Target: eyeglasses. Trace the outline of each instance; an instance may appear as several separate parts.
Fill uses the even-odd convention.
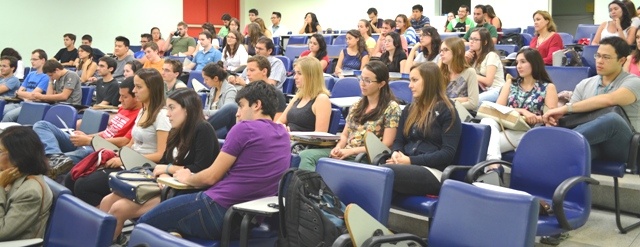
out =
[[[609,55],[602,55],[598,53],[597,53],[595,54],[594,55],[594,59],[596,59],[596,60],[601,58],[607,61],[614,59],[615,58]]]
[[[236,39],[236,37],[230,36],[225,37],[228,39]]]
[[[358,80],[364,82],[366,84],[370,84],[374,82],[378,82],[379,81],[375,81],[368,78],[365,78],[361,76],[357,76]]]
[[[478,38],[469,38],[469,42],[478,42],[482,40]]]
[[[429,37],[432,36],[428,33],[423,33],[422,32],[421,37]]]
[[[450,51],[450,49],[448,48],[442,48],[438,51],[440,51],[440,53],[442,53]]]

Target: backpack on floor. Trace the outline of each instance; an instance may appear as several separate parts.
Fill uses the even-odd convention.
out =
[[[298,170],[294,168],[287,171],[282,177],[280,181],[278,201],[279,200],[280,233],[277,246],[284,247],[327,246],[331,246],[336,239],[341,235],[347,232],[344,222],[344,212],[346,207],[332,191],[328,187],[318,173],[312,171],[302,170]]]

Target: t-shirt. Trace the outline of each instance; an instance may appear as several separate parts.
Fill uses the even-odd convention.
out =
[[[141,110],[136,118],[135,123],[130,133],[126,137],[134,140],[132,147],[132,149],[139,153],[144,154],[148,154],[156,152],[157,148],[157,131],[170,131],[171,125],[167,116],[167,109],[161,109],[156,117],[156,121],[150,126],[146,128],[142,128],[138,123],[144,111]]]
[[[121,60],[120,60],[116,57],[117,66],[114,72],[113,73],[113,77],[118,81],[122,81],[124,78],[124,67],[127,62],[135,60],[133,59],[135,58],[131,55],[128,55]]]
[[[82,96],[82,92],[80,78],[75,72],[71,71],[67,71],[66,73],[57,80],[53,82],[54,88],[54,94],[58,94],[62,93],[64,89],[68,89],[72,90],[72,92],[68,99],[64,102],[74,105],[81,105]]]
[[[96,83],[96,103],[98,104],[103,101],[109,102],[109,105],[115,106],[119,106],[119,87],[118,82],[114,79],[105,83],[103,79],[99,79]]]
[[[7,97],[14,97],[16,92],[20,86],[20,82],[18,78],[16,76],[12,76],[10,77],[0,78],[0,85],[5,85],[8,89],[9,90],[4,93],[0,94],[0,96]]]
[[[473,66],[478,74],[482,76],[486,76],[487,72],[487,67],[492,65],[496,67],[496,70],[493,82],[491,86],[487,89],[500,88],[505,83],[504,78],[504,70],[501,59],[497,53],[493,52],[489,52],[485,57],[483,61],[479,64],[474,64]]]
[[[227,135],[226,141],[222,148],[222,152],[236,157],[235,163],[227,172],[222,180],[206,190],[205,194],[223,207],[227,208],[235,204],[270,196],[276,195],[281,175],[290,167],[290,138],[286,128],[269,120],[261,120],[242,121],[233,126]]]
[[[204,68],[206,64],[213,62],[217,62],[221,60],[222,54],[220,51],[212,47],[209,49],[210,50],[205,52],[204,50],[200,51],[197,52],[192,62],[196,63],[195,71],[200,71]]]
[[[57,60],[61,63],[65,63],[71,61],[75,61],[76,58],[78,58],[78,51],[75,47],[73,50],[70,51],[66,49],[68,48],[63,48],[59,50],[54,57]]]
[[[300,58],[308,56],[311,52],[310,50],[305,50],[307,51],[304,51],[300,54]],[[320,60],[323,60],[327,62],[327,66],[330,62],[329,61],[329,57],[330,56],[326,55]],[[325,70],[326,72],[326,67]]]
[[[163,69],[164,61],[165,60],[161,59],[156,62],[152,62],[149,60],[145,61],[144,65],[143,63],[143,68],[153,68],[159,71],[161,75],[163,73]]]
[[[282,87],[284,82],[286,79],[286,68],[284,67],[284,63],[279,59],[273,56],[266,57],[269,61],[271,65],[271,70],[270,75],[268,79],[271,79],[276,81],[277,82],[275,86],[280,91],[282,91]],[[246,67],[241,75],[242,79],[243,77],[247,82],[247,71]]]
[[[420,29],[426,25],[426,24],[430,24],[430,22],[429,18],[423,15],[422,15],[419,20],[411,19],[410,20],[411,25],[415,30]]]
[[[472,19],[471,17],[467,16],[464,21],[464,22],[459,19],[461,18],[456,18],[447,25],[446,29],[450,31],[462,32],[466,32],[466,25],[469,25],[469,28],[472,29],[475,27],[475,23]]]
[[[497,39],[498,37],[498,35],[496,27],[488,23],[484,23],[483,25],[478,25],[474,28],[470,28],[465,34],[463,38],[464,39],[469,42],[469,38],[471,33],[474,29],[482,27],[486,28],[489,32],[491,37]]]
[[[136,109],[132,109],[128,110],[123,108],[119,108],[117,115],[112,118],[109,122],[107,127],[104,131],[99,134],[101,137],[105,139],[119,137],[123,137],[127,136],[130,132],[135,122],[137,116],[140,111],[140,108]],[[130,136],[127,137],[130,138]]]
[[[196,47],[196,43],[194,38],[188,36],[184,36],[184,37],[175,38],[171,39],[170,45],[171,44],[172,46],[171,55],[176,55],[179,53],[183,53],[187,52],[189,47]]]
[[[35,88],[40,88],[42,91],[42,93],[46,93],[48,86],[49,81],[50,79],[46,74],[38,72],[39,71],[31,71],[26,77],[21,86],[25,88],[27,93],[28,92],[32,92]]]

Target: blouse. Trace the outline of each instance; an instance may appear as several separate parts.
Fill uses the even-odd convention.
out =
[[[398,104],[394,101],[390,101],[383,114],[377,119],[368,121],[363,124],[356,122],[352,117],[355,110],[362,100],[360,100],[353,104],[347,117],[346,122],[345,130],[348,134],[347,139],[347,144],[344,148],[352,148],[364,146],[364,139],[367,132],[371,132],[377,136],[381,141],[383,136],[385,128],[397,128],[400,118],[401,110]]]
[[[537,49],[543,58],[545,65],[552,65],[553,53],[564,48],[564,45],[561,36],[557,33],[555,33],[545,40],[539,45],[537,44],[539,36],[535,36],[530,43],[530,48]]]
[[[366,50],[361,53],[359,58],[357,55],[349,55],[346,47],[343,51],[344,59],[343,57],[342,69],[345,70],[360,70],[361,68],[361,62],[362,57],[369,55],[367,51]]]
[[[521,79],[511,84],[509,94],[507,100],[507,106],[514,108],[518,108],[525,109],[530,112],[537,115],[542,115],[543,113],[544,101],[546,97],[546,87],[548,86],[549,82],[536,81],[533,88],[529,91],[524,91],[521,87],[522,79]]]

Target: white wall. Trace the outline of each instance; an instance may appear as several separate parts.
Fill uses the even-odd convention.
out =
[[[163,33],[163,39],[170,30],[175,30],[178,22],[182,20],[183,11],[182,0],[164,0],[160,2],[152,0],[111,0],[107,1],[93,0],[60,0],[54,1],[32,0],[21,0],[2,5],[2,19],[4,24],[0,38],[0,48],[11,47],[19,51],[26,66],[30,66],[29,59],[32,50],[39,48],[44,49],[51,58],[63,45],[63,33],[72,33],[77,36],[76,47],[81,44],[81,35],[90,34],[93,38],[93,45],[106,53],[113,53],[114,39],[117,35],[122,35],[130,39],[132,45],[139,45],[140,34],[149,32],[152,26],[158,26]]]
[[[533,25],[533,20],[532,16],[535,11],[540,10],[545,10],[551,12],[551,0],[516,1],[512,0],[471,0],[471,8],[476,5],[481,4],[490,4],[494,9],[497,15],[501,20],[503,24],[503,28],[516,28],[518,27],[525,28]]]

